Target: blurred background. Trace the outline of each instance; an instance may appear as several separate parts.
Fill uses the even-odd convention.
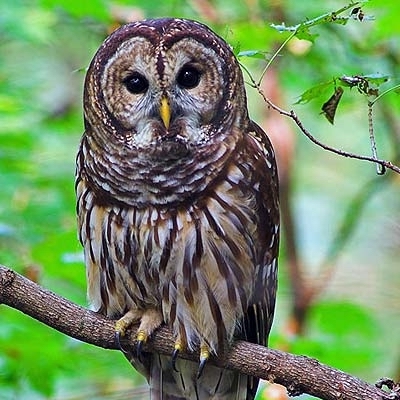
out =
[[[81,98],[85,71],[97,48],[109,33],[124,22],[151,17],[176,16],[200,20],[210,26],[230,43],[257,82],[269,59],[291,33],[271,28],[271,23],[292,26],[347,6],[346,1],[246,0],[165,0],[161,1],[109,0],[41,0],[0,1],[0,263],[12,268],[49,289],[81,305],[86,306],[86,287],[81,245],[77,241],[74,187],[75,156],[83,129]],[[400,216],[399,175],[391,171],[380,177],[373,164],[347,158],[322,150],[303,135],[291,120],[268,108],[257,90],[247,85],[251,117],[268,131],[276,147],[280,170],[283,227],[277,312],[270,340],[271,347],[309,356],[371,382],[385,375],[400,380]],[[367,97],[358,86],[345,88],[332,126],[321,112],[321,108],[334,92],[335,84],[319,85],[341,76],[367,76],[379,74],[389,78],[379,88],[380,94],[399,83],[399,26],[400,2],[369,1],[344,24],[324,23],[311,28],[314,41],[293,39],[283,48],[265,73],[260,86],[268,98],[286,110],[294,109],[306,128],[323,143],[358,154],[370,155]],[[118,352],[100,349],[69,338],[5,306],[0,306],[0,399],[41,399],[64,400],[93,399],[146,399],[146,383]],[[379,156],[398,165],[400,161],[400,99],[397,91],[391,91],[373,106],[373,121]],[[263,382],[257,399],[287,399],[285,392]],[[302,94],[314,88],[309,101],[298,102]],[[348,17],[355,8],[351,7],[340,16]]]

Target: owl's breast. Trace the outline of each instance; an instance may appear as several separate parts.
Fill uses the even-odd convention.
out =
[[[137,236],[139,252],[137,259],[139,267],[138,274],[148,287],[152,288],[152,296],[159,299],[164,320],[190,348],[195,348],[201,340],[206,340],[215,352],[227,340],[231,340],[238,323],[248,306],[254,285],[252,275],[257,259],[255,244],[257,240],[256,227],[254,223],[254,200],[239,194],[216,192],[189,206],[172,209],[165,214],[156,209],[147,212],[140,218],[142,223]],[[215,318],[221,320],[217,330],[215,323]]]
[[[186,159],[190,157],[192,153],[189,144],[184,140],[178,137],[165,137],[158,141],[153,147],[149,149],[149,158],[152,158],[154,163],[156,163],[161,166],[166,164],[169,165],[176,163],[180,163],[184,159]]]
[[[139,208],[145,208],[149,206],[165,207],[170,206],[174,207],[192,202],[194,198],[202,197],[207,190],[220,180],[234,150],[237,138],[233,135],[229,136],[224,140],[209,141],[200,146],[193,146],[187,138],[177,135],[165,135],[157,141],[146,147],[142,148],[109,145],[108,151],[99,151],[100,145],[92,138],[84,137],[77,158],[78,172],[86,179],[88,184],[99,198],[104,198],[110,203],[116,203]]]
[[[229,178],[216,185],[203,196],[189,203],[173,207],[150,206],[143,208],[128,206],[98,204],[94,193],[81,181],[78,186],[78,206],[80,210],[80,236],[85,248],[86,263],[88,270],[89,296],[95,308],[112,317],[120,317],[129,309],[159,307],[166,323],[170,325],[178,335],[184,335],[181,339],[193,349],[203,338],[216,351],[223,342],[232,338],[239,321],[247,308],[254,288],[253,273],[259,258],[257,254],[258,240],[256,211],[258,207],[252,188],[239,184],[243,174],[238,166],[232,166],[228,172]],[[217,331],[214,320],[218,317],[221,321]]]

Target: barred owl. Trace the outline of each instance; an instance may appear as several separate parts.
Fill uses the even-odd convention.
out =
[[[277,169],[273,149],[267,136],[248,116],[243,78],[238,62],[226,42],[201,23],[188,20],[167,18],[141,21],[123,26],[110,35],[99,48],[87,72],[84,93],[84,132],[77,157],[76,190],[80,242],[84,247],[89,299],[95,310],[116,320],[116,339],[124,334],[132,322],[140,323],[137,338],[140,344],[151,339],[152,333],[162,324],[169,326],[175,336],[175,352],[170,356],[146,353],[130,355],[132,364],[148,378],[152,399],[253,399],[258,385],[258,379],[205,363],[210,354],[217,354],[239,339],[266,345],[273,317],[276,293],[279,226]],[[178,355],[181,350],[200,351],[199,363],[184,360]]]

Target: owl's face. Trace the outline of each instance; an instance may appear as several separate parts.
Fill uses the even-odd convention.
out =
[[[240,102],[245,92],[236,90],[241,83],[241,73],[237,63],[226,43],[201,24],[191,21],[171,19],[145,21],[128,25],[113,33],[99,50],[93,61],[87,80],[88,85],[87,92],[92,89],[95,95],[104,105],[106,115],[112,118],[113,124],[118,124],[119,136],[127,145],[142,148],[162,146],[163,142],[173,142],[191,145],[201,144],[208,140],[217,130],[222,121],[229,120],[231,102]],[[91,106],[86,103],[86,108]]]
[[[93,163],[116,165],[119,174],[127,174],[138,168],[149,172],[150,179],[160,180],[153,175],[161,174],[166,164],[180,168],[189,163],[196,162],[196,157],[210,164],[215,163],[215,153],[219,157],[228,151],[240,135],[240,129],[248,121],[243,80],[238,63],[227,44],[204,25],[193,21],[177,19],[156,19],[129,24],[117,30],[105,41],[96,54],[87,73],[84,100],[86,137],[91,151],[101,150],[93,159]],[[90,175],[97,174],[94,169]]]
[[[144,37],[135,37],[124,42],[106,64],[101,82],[105,105],[125,130],[132,132],[132,145],[143,148],[162,145],[164,142],[173,141],[197,145],[207,139],[207,130],[203,128],[208,126],[219,112],[217,106],[224,95],[223,70],[222,60],[202,44],[190,38],[184,38],[167,49],[160,47],[160,43],[153,43]],[[211,67],[209,60],[213,60]]]

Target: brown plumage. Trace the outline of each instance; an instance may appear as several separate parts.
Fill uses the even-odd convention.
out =
[[[145,341],[157,327],[164,323],[171,327],[176,338],[176,355],[182,349],[201,349],[201,366],[210,354],[226,348],[238,337],[265,346],[273,319],[276,292],[279,225],[277,174],[273,149],[265,133],[248,117],[243,79],[238,62],[225,42],[201,23],[179,19],[159,19],[131,23],[115,31],[98,50],[87,73],[84,97],[85,130],[77,158],[76,192],[80,239],[84,247],[88,282],[88,295],[94,309],[118,321],[115,330],[122,335],[131,322],[140,321],[138,339]],[[152,399],[254,399],[259,380],[206,364],[201,376],[197,378],[198,364],[177,358],[174,370],[169,357],[144,353],[140,359],[130,354],[131,363],[149,379]]]

